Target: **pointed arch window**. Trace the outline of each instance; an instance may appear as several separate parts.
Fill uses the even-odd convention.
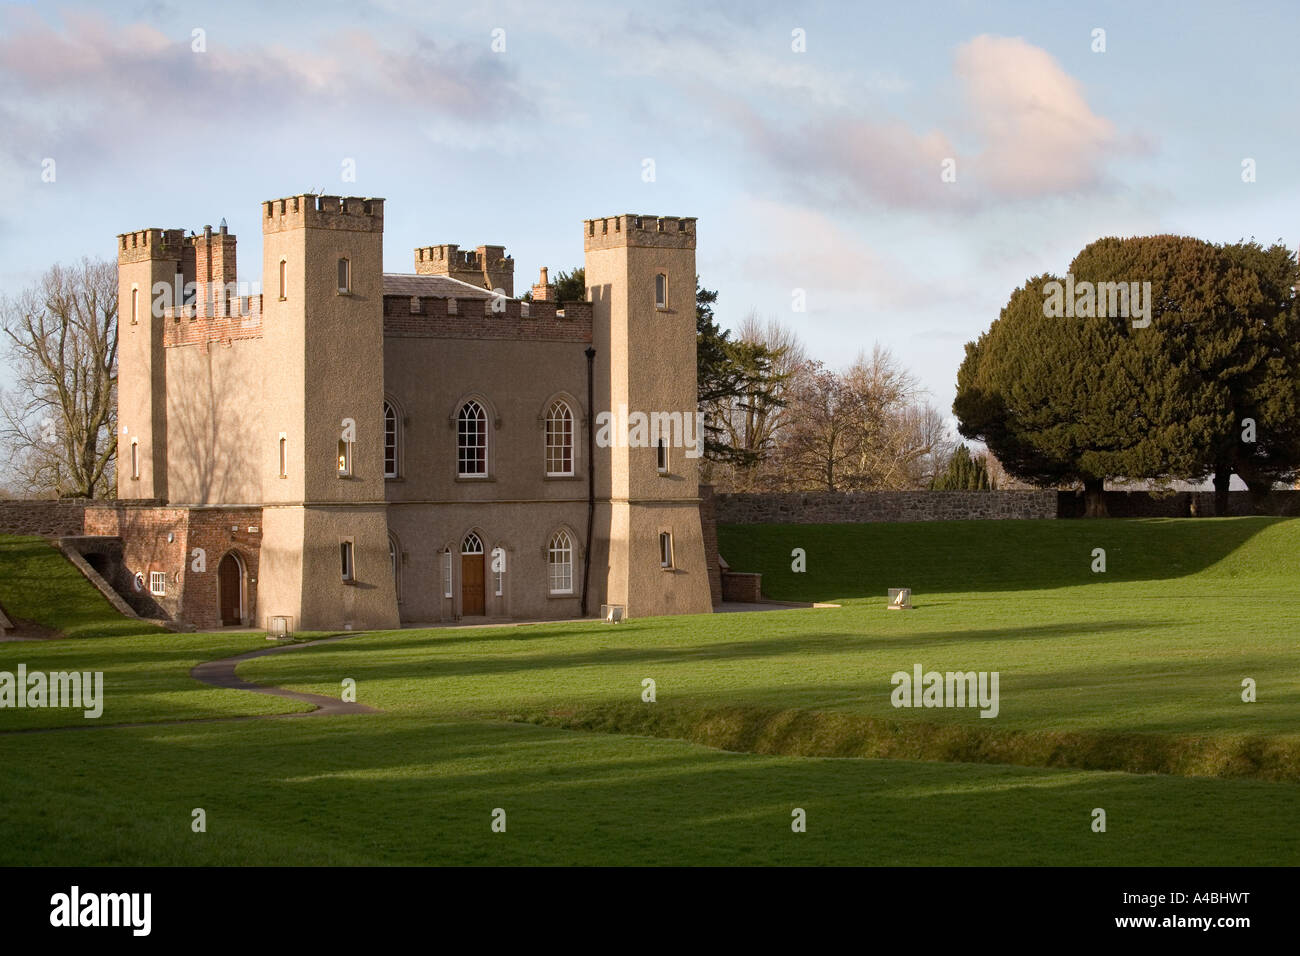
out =
[[[567,531],[560,529],[552,535],[548,544],[547,554],[549,594],[573,594],[573,553],[572,540]]]
[[[399,459],[398,454],[398,415],[392,402],[384,401],[383,406],[384,432],[384,477],[393,478],[398,476]]]
[[[574,435],[574,417],[571,409],[565,401],[557,399],[551,405],[548,411],[546,421],[546,475],[551,476],[572,476],[574,472],[573,441]]]
[[[488,446],[487,413],[479,401],[469,400],[461,408],[458,415],[458,475],[462,477],[486,477],[488,472],[487,465]]]

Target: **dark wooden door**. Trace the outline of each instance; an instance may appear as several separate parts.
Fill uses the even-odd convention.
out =
[[[484,564],[484,554],[462,554],[462,615],[483,615],[485,611]]]
[[[232,554],[226,554],[220,562],[218,570],[218,584],[220,613],[223,626],[242,625],[241,581],[242,575],[238,561]]]

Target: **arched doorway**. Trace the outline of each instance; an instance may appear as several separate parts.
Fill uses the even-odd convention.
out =
[[[485,600],[484,549],[482,541],[477,533],[470,531],[462,541],[460,549],[462,561],[462,615],[485,615]]]
[[[234,552],[227,552],[220,561],[218,568],[218,604],[222,626],[240,626],[244,624],[244,572],[242,563]]]

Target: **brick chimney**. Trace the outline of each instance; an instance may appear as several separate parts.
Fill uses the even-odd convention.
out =
[[[228,233],[224,221],[215,235],[210,225],[205,226],[202,236],[193,237],[189,240],[194,250],[195,278],[200,314],[226,315],[226,289],[237,282],[236,257],[236,237]],[[229,293],[232,300],[237,293],[232,288]]]
[[[540,274],[538,283],[532,286],[531,292],[534,301],[550,301],[554,299],[554,290],[548,281],[548,268],[544,266],[540,270]]]

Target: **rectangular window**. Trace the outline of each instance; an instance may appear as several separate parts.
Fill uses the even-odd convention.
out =
[[[661,568],[670,569],[674,567],[673,560],[673,552],[672,537],[671,533],[664,532],[659,535],[661,558]]]
[[[665,474],[668,472],[668,447],[664,439],[661,438],[657,440],[656,451],[656,465],[658,473]]]
[[[279,456],[279,478],[287,478],[287,437],[282,433],[279,438],[278,446]]]
[[[340,553],[342,580],[346,582],[354,580],[354,559],[353,542],[349,541],[344,541],[340,543]]]
[[[493,572],[494,574],[494,590],[495,596],[499,597],[503,596],[503,578],[504,572],[500,570],[497,570]]]
[[[165,572],[152,571],[150,574],[150,590],[151,594],[161,596],[166,594],[166,576]]]
[[[341,293],[348,293],[351,291],[350,280],[350,261],[346,258],[338,258],[338,291]]]
[[[352,475],[352,443],[344,440],[340,439],[338,443],[338,475],[341,479]]]
[[[449,599],[453,597],[452,588],[452,564],[453,556],[450,550],[444,552],[443,557],[443,591],[444,597]]]
[[[655,285],[656,308],[666,308],[666,275],[662,273],[656,275]]]
[[[131,325],[138,324],[138,310],[139,288],[133,288],[131,299]]]
[[[138,480],[140,477],[140,473],[138,447],[138,440],[133,440],[131,444],[131,477]]]
[[[279,264],[279,299],[282,301],[287,298],[287,261],[281,260]]]

